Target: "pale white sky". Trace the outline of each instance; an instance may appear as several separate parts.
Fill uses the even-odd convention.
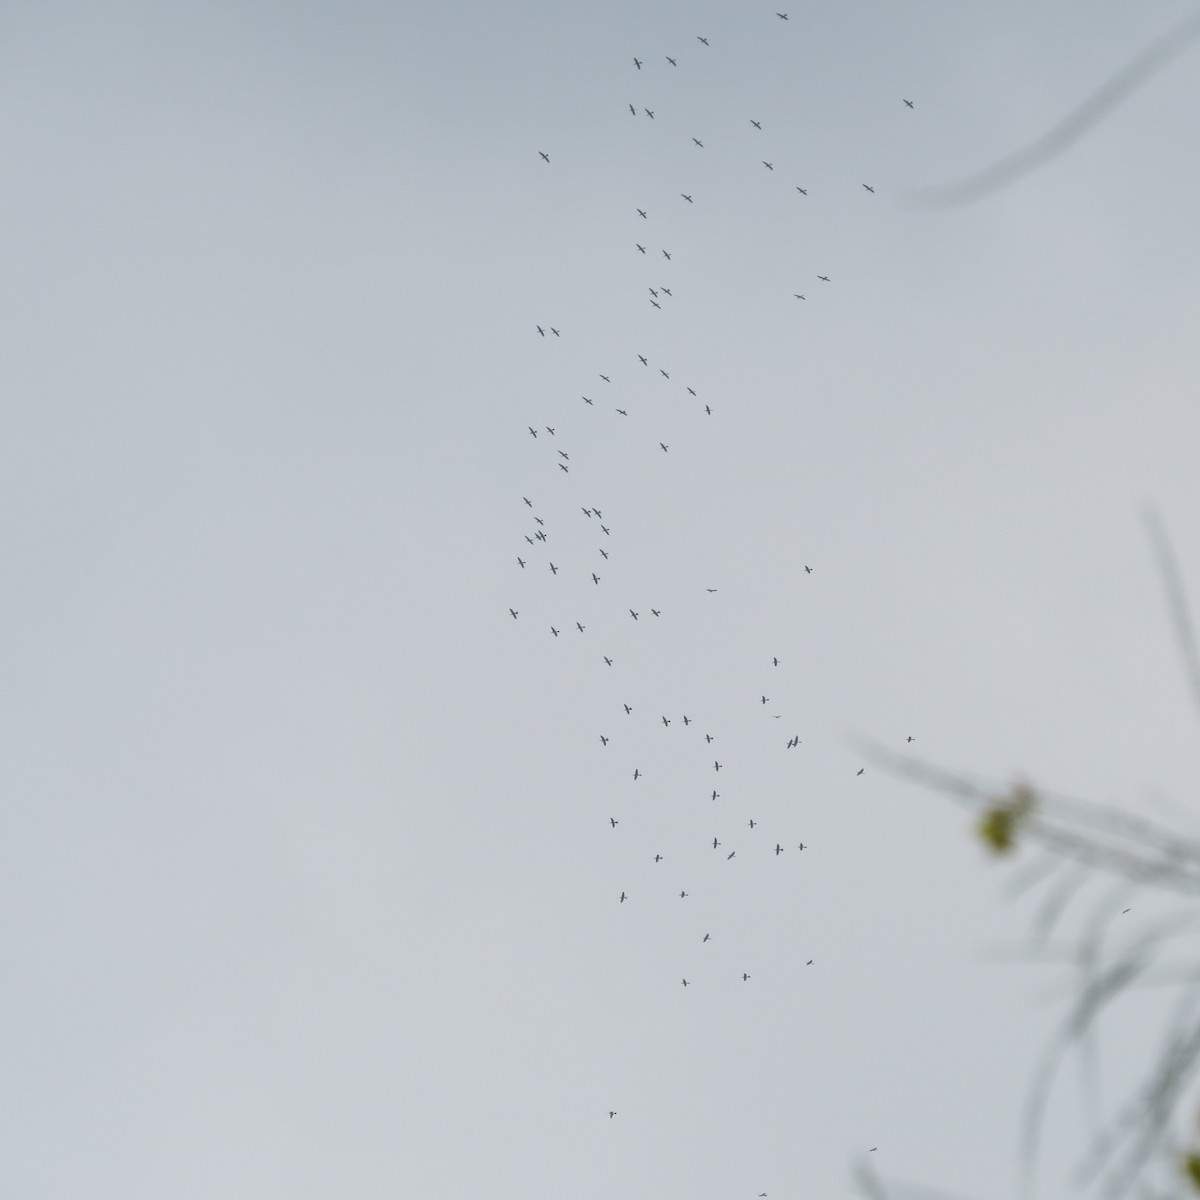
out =
[[[986,946],[1020,942],[1030,924],[948,800],[867,767],[860,736],[1002,783],[1018,775],[1146,812],[1191,799],[1200,753],[1140,509],[1156,504],[1196,589],[1197,442],[1196,52],[1167,69],[1064,155],[1001,193],[968,207],[933,212],[907,203],[907,189],[967,176],[1034,139],[1188,10],[1187,3],[811,3],[778,20],[773,4],[256,3],[7,5],[0,22],[4,259],[5,820],[0,855],[3,1194],[21,1197],[708,1200],[852,1195],[850,1164],[868,1148],[880,1173],[983,1198],[1011,1195],[1020,1101],[1054,1008],[1044,973],[985,962]],[[1080,1093],[1069,1073],[1051,1115],[1054,1143],[1078,1147]],[[1136,1061],[1117,1044],[1105,1098],[1118,1099]]]

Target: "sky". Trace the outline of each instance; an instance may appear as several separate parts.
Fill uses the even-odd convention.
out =
[[[1181,2],[811,4],[613,3],[13,3],[0,16],[3,266],[4,834],[0,841],[3,1194],[27,1197],[444,1197],[711,1200],[855,1195],[854,1168],[980,1200],[1013,1194],[1022,1099],[1070,981],[993,953],[1025,944],[1031,920],[948,797],[889,771],[873,746],[1004,786],[1021,777],[1191,827],[1200,748],[1143,511],[1159,512],[1195,598],[1198,477],[1195,49],[1167,67],[1051,162],[974,203],[932,208],[915,190],[962,180],[1034,141],[1192,8]],[[1048,1113],[1047,1179],[1061,1178],[1086,1132],[1078,1078],[1068,1069]],[[1109,1039],[1104,1103],[1123,1096],[1144,1048]]]

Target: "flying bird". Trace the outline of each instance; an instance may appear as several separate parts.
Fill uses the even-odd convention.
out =
[[[636,620],[639,618],[639,614],[635,610],[630,609],[629,611],[632,617]]]
[[[787,748],[794,748],[800,744],[800,740],[798,736],[794,736],[787,744]]]
[[[554,636],[557,637],[559,636],[559,631],[555,627],[551,626],[551,631]]]
[[[727,861],[731,860],[735,855],[737,851],[731,851],[727,856]]]
[[[648,219],[647,213],[639,208],[636,210],[640,216],[644,219]]]
[[[822,275],[818,275],[817,279],[824,281],[829,282],[830,278],[826,276]]]
[[[668,447],[667,445],[660,442],[660,446],[663,451],[666,452],[668,451]]]
[[[610,817],[610,823],[613,828],[615,828],[619,822],[617,819]]]
[[[632,115],[636,116],[636,108],[631,104],[628,105],[629,109]]]
[[[913,742],[915,740],[911,735],[906,738],[906,742],[909,743]]]
[[[875,193],[875,188],[870,185],[863,183],[862,185],[868,192]]]
[[[702,938],[702,943],[707,941],[710,940],[710,934],[706,933],[703,939]]]
[[[751,818],[749,821],[749,828],[754,829],[757,823]]]
[[[598,584],[600,582],[600,578],[594,573],[592,573],[592,577],[594,584]]]
[[[522,497],[527,506],[532,507],[532,502],[527,499],[529,498]]]
[[[751,119],[750,122],[753,126],[761,131],[762,127],[760,123],[757,120]]]
[[[650,302],[653,306],[661,310],[661,305],[655,300],[651,298]]]
[[[685,977],[682,981],[682,985],[686,988],[689,984],[689,980],[688,982]],[[681,898],[684,894],[681,891]]]
[[[544,329],[538,324],[536,327],[540,335],[544,337],[545,333]]]
[[[713,739],[712,735],[706,733],[705,738],[707,743],[711,743]]]
[[[626,702],[623,706],[627,715],[631,714],[632,710],[630,706]]]
[[[626,894],[622,891],[619,902],[623,904],[627,898]],[[610,1113],[610,1118],[616,1114],[610,1112]]]
[[[670,720],[663,715],[661,719],[665,727],[669,727]]]
[[[653,608],[650,610],[655,617],[661,617],[661,614],[660,610],[657,610]]]
[[[665,294],[669,296],[673,296],[673,294],[669,288],[662,286],[661,289]]]
[[[644,246],[635,243],[637,249],[644,254],[646,253],[646,249]]]
[[[866,768],[860,768],[856,773],[857,776],[861,776],[864,772]]]
[[[609,740],[607,736],[603,735],[600,735],[600,739],[602,743],[602,745],[607,746]]]
[[[663,855],[656,853],[654,861],[657,863],[663,860]]]
[[[582,624],[577,621],[576,624],[580,633],[584,632],[585,628]]]
[[[516,619],[518,616],[518,612],[510,608],[509,610],[513,618]]]
[[[769,702],[769,698],[762,694],[761,699],[761,703],[765,706]]]
[[[655,119],[655,115],[653,111],[646,108],[643,110],[651,119]]]
[[[560,331],[553,327],[550,327],[553,334],[557,337],[561,337]]]
[[[525,568],[525,561],[518,556],[517,559],[518,564],[523,568]]]
[[[569,473],[569,469],[567,465],[560,462],[558,465],[560,469],[564,471],[564,473]]]
[[[633,779],[636,781],[640,776],[640,770],[635,768],[633,775]]]
[[[669,56],[666,56],[666,60],[673,66],[677,66],[677,61]]]
[[[773,661],[773,666],[778,667],[779,663],[777,656],[775,656],[772,661]]]
[[[636,68],[640,70],[642,66],[642,62],[635,57],[634,57],[633,61]]]
[[[663,369],[660,368],[660,374],[664,376],[665,378],[669,379],[670,377],[668,373]]]
[[[549,562],[549,567],[552,573],[556,575],[558,570],[555,564]]]
[[[812,573],[812,569],[809,565],[805,565],[804,569],[806,573]]]
[[[594,405],[594,400],[585,396],[580,397],[589,405]]]
[[[671,260],[671,254],[663,248],[662,252],[663,256],[669,261]]]
[[[762,160],[764,166],[768,169],[772,171],[774,170],[773,164],[764,160]]]
[[[697,35],[698,39],[706,46],[710,45],[709,44],[708,40],[704,37]]]
[[[549,155],[544,152],[539,151],[540,156],[547,162],[551,161],[550,160]]]
[[[804,295],[800,294],[794,294],[794,297],[803,300],[807,299]]]
[[[680,898],[685,898],[689,895],[685,891],[681,890],[680,894]]]
[[[622,409],[617,407],[614,411],[623,416],[628,416],[627,410]]]
[[[718,773],[721,768],[722,770],[722,764],[719,763],[719,761],[714,761],[714,768]]]
[[[696,396],[697,394],[689,385],[686,390],[693,396]]]
[[[712,844],[714,850],[721,844],[715,835]]]
[[[915,107],[912,101],[908,99],[904,99],[903,102],[911,109]]]
[[[694,203],[693,197],[687,194],[680,193],[682,197],[689,203]]]
[[[648,366],[648,361],[644,355],[638,354],[638,357],[642,364]]]
[[[550,433],[553,436],[557,433],[553,427],[545,427],[546,431]]]
[[[806,196],[808,194],[806,189],[802,188],[797,185],[795,190]]]
[[[783,848],[778,842],[774,850],[775,855],[777,856],[783,852]]]
[[[602,656],[607,665],[611,667],[614,661],[606,656]]]
[[[611,379],[607,376],[603,374],[598,375],[602,380],[606,382],[611,383]]]
[[[710,798],[714,801],[719,798],[719,792],[714,789]]]
[[[693,137],[692,140],[698,147],[703,148],[703,143],[697,138]]]

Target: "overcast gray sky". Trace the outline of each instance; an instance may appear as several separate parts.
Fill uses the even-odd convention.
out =
[[[851,1195],[850,1164],[866,1152],[881,1173],[988,1198],[1010,1194],[1022,1090],[1053,1015],[1042,974],[985,961],[984,947],[1026,932],[958,808],[869,764],[860,738],[1002,782],[1019,775],[1147,812],[1190,799],[1200,755],[1141,509],[1156,504],[1196,587],[1197,416],[1196,53],[1167,68],[1074,147],[978,204],[935,211],[908,203],[909,188],[960,180],[1032,141],[1191,8],[1178,0],[951,3],[772,3],[251,3],[9,3],[0,17],[3,267],[4,756],[2,1194],[25,1197],[443,1197],[710,1200]],[[1069,1077],[1050,1113],[1057,1142],[1078,1132],[1079,1092]]]

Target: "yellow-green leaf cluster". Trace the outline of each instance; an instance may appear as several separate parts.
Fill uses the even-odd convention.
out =
[[[1021,783],[1014,786],[1010,796],[998,800],[989,808],[982,813],[976,827],[977,834],[986,847],[996,855],[1007,854],[1015,848],[1017,830],[1022,820],[1032,811],[1035,801],[1035,793],[1029,785]]]

